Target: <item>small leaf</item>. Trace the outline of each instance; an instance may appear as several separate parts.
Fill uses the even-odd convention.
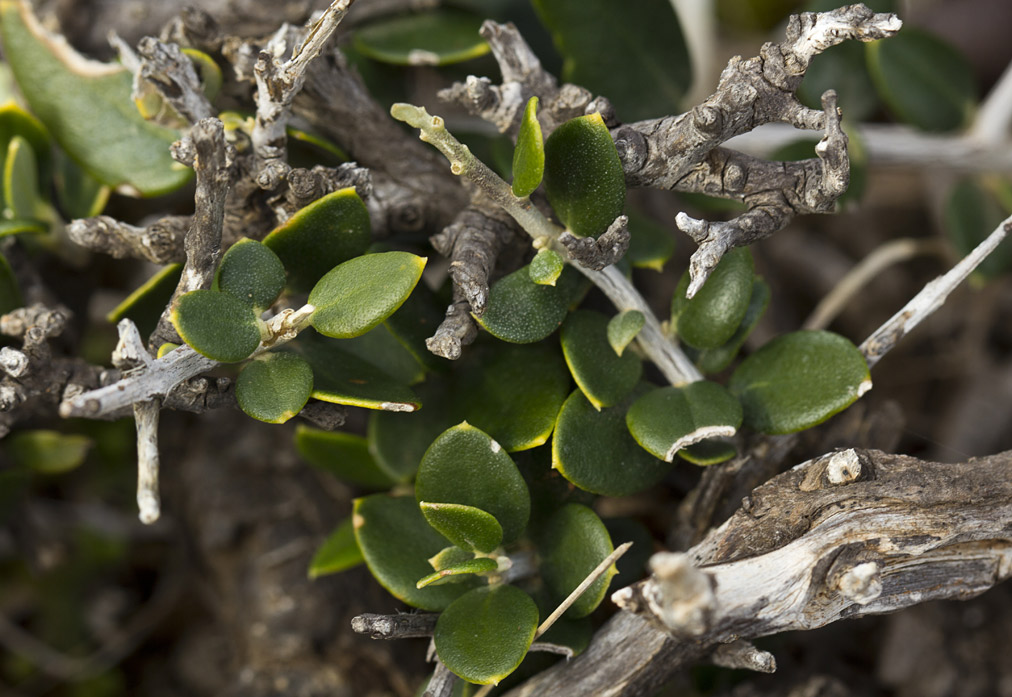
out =
[[[780,336],[766,344],[742,362],[731,377],[729,388],[741,400],[746,425],[757,431],[773,434],[791,433],[817,425],[850,405],[872,387],[868,367],[860,351],[844,337],[825,331],[798,331]]]
[[[626,310],[611,318],[607,326],[607,337],[609,344],[617,355],[621,357],[625,349],[636,337],[645,323],[645,316],[637,310]]]
[[[474,558],[474,553],[456,546],[449,546],[440,551],[428,560],[433,569],[438,571],[456,566]]]
[[[740,350],[748,336],[758,323],[769,303],[771,294],[769,286],[765,281],[758,277],[754,279],[751,298],[741,323],[729,341],[721,346],[716,348],[699,350],[688,347],[686,352],[704,374],[711,374],[722,371],[730,365]]]
[[[48,231],[48,225],[38,220],[31,219],[5,220],[0,219],[0,238],[10,235],[29,233],[41,234]]]
[[[564,270],[556,286],[538,285],[533,281],[528,267],[523,267],[497,281],[491,288],[487,308],[484,314],[476,319],[483,328],[498,339],[514,343],[534,343],[547,337],[559,327],[569,310],[570,295],[564,287],[569,272],[580,274],[568,268]]]
[[[561,602],[614,550],[608,531],[598,516],[589,508],[580,504],[571,503],[564,506],[553,515],[541,533],[539,548],[542,560],[542,577],[547,587],[557,601]],[[589,615],[605,597],[611,578],[618,572],[613,564],[598,580],[593,583],[567,611],[564,617],[574,619]]]
[[[25,0],[3,0],[0,4],[0,24],[5,56],[32,111],[44,123],[61,147],[101,182],[112,187],[122,186],[141,195],[155,195],[176,189],[190,178],[191,170],[174,163],[168,148],[178,137],[177,133],[145,121],[134,106],[131,97],[133,77],[125,67],[93,61],[81,56],[62,39],[51,34],[43,28]]]
[[[539,99],[533,95],[528,101],[523,115],[514,152],[512,165],[513,177],[512,191],[515,196],[522,198],[530,195],[540,184],[544,174],[545,157],[542,130],[536,114]]]
[[[493,515],[473,506],[451,503],[432,503],[420,501],[420,507],[424,516],[431,526],[442,534],[455,545],[463,549],[486,553],[490,553],[498,547],[503,537],[502,527]]]
[[[427,448],[438,435],[464,417],[456,413],[456,402],[444,381],[428,380],[417,387],[420,400],[425,406],[420,411],[413,413],[400,413],[389,411],[375,411],[370,415],[367,432],[370,453],[384,470],[395,474],[399,480],[406,481],[412,478]]]
[[[30,143],[38,164],[38,178],[35,186],[44,191],[51,177],[52,162],[52,147],[49,135],[42,123],[34,116],[21,107],[15,101],[11,100],[0,106],[0,172],[3,172],[6,164],[6,147],[15,136],[20,136]]]
[[[447,541],[426,522],[413,497],[390,497],[382,493],[355,500],[353,506],[353,521],[356,539],[371,573],[384,588],[401,601],[424,610],[441,612],[455,599],[481,583],[479,578],[469,578],[461,583],[430,586],[420,589],[416,586],[417,581],[432,571],[427,560],[445,548]]]
[[[351,516],[341,522],[319,547],[310,563],[308,575],[311,580],[322,576],[341,572],[354,567],[364,562],[364,558],[356,540]]]
[[[25,138],[15,135],[9,142],[4,160],[3,179],[3,194],[10,217],[20,219],[32,219],[38,217],[39,199],[37,162],[33,149]]]
[[[685,295],[689,280],[688,271],[682,277],[672,302],[672,325],[676,327],[679,338],[690,346],[700,349],[719,347],[730,340],[743,319],[751,298],[754,274],[752,257],[747,247],[740,247],[729,251],[718,264],[707,281],[692,299],[686,299]]]
[[[134,291],[105,316],[108,322],[115,324],[124,318],[129,318],[134,322],[142,336],[149,336],[154,330],[165,307],[170,301],[182,274],[182,264],[177,263],[165,266]]]
[[[472,683],[483,684],[497,683],[511,673],[519,666],[533,641],[539,619],[536,603],[523,591],[508,584],[475,589],[457,599],[438,618],[433,637],[438,656],[445,666],[453,673]]]
[[[679,387],[666,387],[651,391],[640,398],[631,406],[626,416],[626,422],[631,434],[642,447],[657,457],[672,462],[676,453],[683,448],[707,438],[734,435],[742,421],[742,407],[734,395],[717,383],[706,381],[700,381]]]
[[[453,566],[449,566],[428,575],[419,580],[416,585],[419,589],[427,586],[462,580],[454,577],[465,575],[490,573],[497,570],[498,564],[494,559],[484,557],[470,559]]]
[[[5,314],[13,310],[23,306],[23,302],[16,278],[9,263],[4,255],[0,253],[0,314]]]
[[[565,359],[576,382],[587,398],[597,409],[618,403],[636,386],[642,373],[642,360],[633,352],[618,357],[608,341],[608,318],[603,314],[588,310],[576,310],[569,315],[561,330],[560,339]]]
[[[427,259],[404,252],[387,252],[357,257],[341,264],[323,276],[310,293],[308,302],[317,308],[310,320],[320,334],[336,338],[348,338],[364,334],[395,312],[409,295],[420,278]]]
[[[244,237],[231,246],[223,256],[215,278],[215,289],[234,296],[255,309],[262,311],[271,306],[283,290],[285,283],[285,269],[277,255],[262,243]]]
[[[915,28],[905,27],[903,31],[886,40],[879,40],[867,45],[867,54],[870,72],[880,96],[892,112],[902,120],[927,131],[947,131],[957,129],[968,122],[978,97],[973,70],[965,57],[952,46],[933,35]]]
[[[181,295],[172,311],[172,321],[183,340],[202,355],[221,362],[237,362],[249,357],[259,345],[261,339],[260,322],[251,307],[229,294],[208,290],[197,290]]]
[[[1001,200],[1001,193],[1006,193],[1005,201],[1010,198],[1007,194],[1012,188],[1006,180],[969,178],[958,182],[950,193],[944,212],[944,218],[947,235],[957,254],[962,257],[968,254],[994,230],[1008,214]],[[985,279],[993,279],[1012,269],[1012,240],[1006,239],[973,272],[975,276]]]
[[[299,413],[308,401],[313,388],[313,371],[309,364],[301,357],[289,352],[266,353],[247,364],[239,375],[236,385],[236,398],[241,409],[248,415],[261,421],[278,424],[286,422]]]
[[[300,424],[296,429],[295,446],[300,456],[316,468],[329,472],[341,479],[371,489],[387,489],[403,479],[385,471],[370,454],[366,438],[346,432],[317,430]]]
[[[670,464],[656,458],[637,445],[626,427],[625,415],[630,403],[649,387],[641,386],[620,404],[613,407],[596,410],[579,390],[573,392],[560,411],[552,443],[552,466],[567,480],[581,489],[600,495],[623,496],[645,490],[658,483],[671,469]]]
[[[354,47],[362,54],[375,60],[396,65],[444,65],[460,62],[486,54],[489,50],[488,44],[481,38],[479,31],[483,17],[453,8],[445,8],[377,20],[356,31],[354,38]]]
[[[4,440],[5,452],[14,466],[46,474],[60,474],[71,470],[81,465],[84,461],[90,448],[94,445],[93,441],[85,436],[76,434],[66,434],[51,430],[33,430],[13,433]]]
[[[329,194],[306,206],[264,238],[263,243],[280,257],[287,272],[289,284],[294,291],[307,292],[328,272],[336,266],[364,253],[371,240],[371,226],[368,212],[364,203],[353,188],[349,187]]]
[[[679,457],[693,464],[701,466],[706,466],[727,461],[736,455],[737,451],[734,445],[730,440],[722,438],[710,438],[691,445],[678,451]]]
[[[675,238],[671,230],[634,211],[628,211],[629,219],[628,227],[630,234],[630,245],[625,257],[635,268],[650,268],[659,272],[663,270],[664,265],[673,255],[676,245]]]
[[[173,343],[167,342],[160,345],[157,351],[156,358],[161,358],[163,357],[180,346],[181,345]]]
[[[559,254],[553,250],[545,248],[539,251],[532,260],[528,268],[531,280],[538,285],[544,285],[555,286],[557,280],[561,274],[565,266],[565,262]]]
[[[418,500],[433,503],[456,503],[474,507],[491,514],[502,525],[504,543],[512,542],[523,532],[529,517],[530,499],[526,484],[513,462],[499,444],[482,431],[465,422],[446,431],[435,440],[423,456],[416,478],[415,494]]]
[[[213,101],[220,91],[223,83],[223,74],[221,69],[211,56],[204,52],[193,48],[183,48],[182,51],[193,64],[198,74],[204,94],[209,101]]]
[[[597,236],[603,233],[622,212],[625,202],[625,179],[621,161],[612,138],[600,114],[596,113],[573,119],[559,126],[548,138],[545,144],[545,169],[544,176],[546,195],[559,218],[572,233],[578,236]]]

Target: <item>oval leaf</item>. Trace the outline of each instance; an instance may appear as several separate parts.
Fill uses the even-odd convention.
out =
[[[455,601],[442,613],[437,621],[433,637],[438,657],[450,671],[470,682],[480,684],[496,684],[515,670],[523,660],[534,638],[539,619],[537,606],[528,594],[508,584],[472,590]]]
[[[419,504],[424,516],[431,526],[442,534],[456,546],[466,550],[490,553],[498,547],[503,537],[502,527],[494,516],[478,508],[462,504],[442,503],[431,503],[423,501]]]
[[[614,549],[605,525],[591,509],[580,504],[571,503],[562,507],[549,520],[541,534],[539,549],[542,560],[542,575],[547,588],[557,601],[563,601]],[[612,577],[618,572],[613,564],[598,580],[593,583],[567,611],[564,618],[579,618],[590,614],[604,598]]]
[[[545,338],[555,331],[561,324],[568,312],[570,298],[561,281],[555,286],[539,285],[533,281],[528,267],[523,267],[497,281],[490,289],[488,305],[484,315],[475,318],[483,328],[498,339],[514,343],[533,343]],[[559,279],[565,279],[567,274],[565,270]]]
[[[512,191],[516,197],[528,197],[540,184],[544,174],[545,157],[542,130],[537,118],[538,96],[532,96],[528,101],[522,119],[513,157],[513,178]]]
[[[629,405],[644,390],[645,386],[634,391],[622,404],[599,410],[595,409],[579,390],[573,392],[560,411],[552,443],[552,467],[557,470],[570,482],[582,489],[599,495],[624,496],[645,490],[659,482],[671,468],[669,464],[653,456],[637,445],[626,427],[625,415]]]
[[[285,281],[285,269],[277,255],[262,243],[244,237],[231,246],[223,256],[215,279],[216,289],[234,296],[255,309],[263,310],[269,307],[277,299],[284,287]]]
[[[429,380],[418,386],[418,394],[425,407],[414,413],[400,413],[389,411],[376,411],[371,414],[367,429],[367,436],[370,452],[384,470],[390,472],[402,482],[412,479],[427,448],[439,434],[463,418],[462,414],[457,414],[457,399],[450,394],[445,381]]]
[[[15,135],[8,143],[4,161],[3,178],[3,194],[10,216],[17,219],[31,219],[37,217],[37,210],[40,204],[37,180],[38,174],[37,162],[33,149],[25,138]]]
[[[722,371],[728,367],[737,355],[748,336],[755,327],[765,311],[770,301],[771,292],[768,284],[760,278],[756,278],[753,283],[752,293],[749,304],[741,323],[729,341],[721,346],[715,348],[699,350],[688,347],[686,352],[704,374],[712,374]]]
[[[322,334],[336,338],[349,338],[366,333],[392,314],[406,299],[420,278],[427,259],[404,252],[387,252],[357,257],[341,264],[323,276],[310,293],[308,302],[316,307],[311,319],[313,326]]]
[[[308,400],[313,388],[313,370],[303,358],[288,352],[264,354],[245,366],[237,379],[236,388],[236,398],[241,409],[249,416],[268,423],[283,424],[300,412]]]
[[[603,233],[622,212],[625,202],[625,179],[621,161],[612,138],[600,114],[596,113],[573,119],[559,126],[548,138],[545,144],[545,167],[544,176],[546,195],[559,218],[572,233],[578,236],[597,236]]]
[[[353,188],[349,187],[329,194],[303,208],[264,238],[263,243],[280,258],[288,274],[288,283],[294,291],[307,292],[326,274],[337,265],[365,253],[371,241],[371,226],[368,212],[364,203]]]
[[[725,462],[736,455],[737,451],[734,445],[730,440],[722,438],[713,438],[701,441],[678,451],[679,457],[693,464],[704,466]]]
[[[689,284],[688,270],[682,277],[672,302],[672,322],[680,339],[690,346],[700,349],[719,347],[730,340],[743,319],[751,298],[754,274],[751,254],[747,248],[735,248],[724,255],[709,278],[692,299],[686,299],[685,294]]]
[[[416,478],[415,494],[418,500],[433,503],[456,503],[474,507],[491,514],[502,526],[504,542],[512,542],[523,532],[528,520],[530,509],[530,499],[527,486],[512,460],[497,442],[482,431],[465,422],[446,431],[435,440],[423,456]]]
[[[360,53],[375,60],[396,65],[444,65],[458,62],[484,55],[489,51],[489,47],[479,34],[483,17],[456,9],[446,8],[384,19],[369,24],[355,33],[354,46]]]
[[[420,589],[415,585],[419,579],[432,573],[428,560],[446,547],[446,539],[427,524],[415,500],[410,497],[390,497],[382,493],[355,500],[353,507],[353,519],[356,539],[371,573],[383,587],[400,600],[412,606],[431,611],[441,611],[455,599],[480,583],[478,578],[469,578],[461,583],[430,586]]]
[[[326,431],[299,425],[296,430],[295,445],[300,456],[315,467],[333,474],[339,478],[372,489],[385,489],[394,485],[399,479],[382,469],[370,453],[366,438],[354,434],[337,431]]]
[[[308,574],[310,580],[322,576],[337,573],[354,567],[364,562],[364,558],[355,537],[352,519],[349,517],[340,523],[336,529],[331,533],[318,549],[310,563]]]
[[[569,315],[562,328],[560,336],[564,357],[577,384],[590,402],[598,409],[616,404],[629,394],[639,381],[642,371],[642,361],[634,352],[618,356],[608,341],[608,318],[603,314],[587,310],[577,310]]]
[[[556,252],[550,249],[541,249],[532,260],[529,266],[529,273],[532,281],[539,285],[544,285],[555,286],[557,280],[565,267],[565,263],[561,256]]]
[[[259,321],[251,307],[231,295],[209,290],[198,290],[185,294],[179,298],[172,312],[172,321],[182,339],[202,355],[221,362],[237,362],[250,356],[259,345],[261,339]]]
[[[471,574],[483,574],[497,571],[498,565],[495,560],[485,557],[481,557],[467,560],[454,565],[448,566],[429,575],[419,580],[416,585],[419,589],[427,586],[462,580],[454,577]]]
[[[818,424],[850,405],[872,386],[868,367],[860,351],[844,337],[825,331],[798,331],[778,337],[766,344],[740,364],[731,377],[729,388],[742,402],[745,424],[757,431],[773,434],[789,433],[802,430]]]
[[[607,341],[617,355],[621,357],[625,349],[639,333],[645,322],[645,316],[638,310],[626,310],[610,319],[607,326]]]
[[[5,439],[5,452],[12,465],[47,474],[60,474],[71,470],[82,464],[94,443],[90,438],[77,434],[66,434],[51,430],[31,430],[16,432]]]
[[[626,423],[631,434],[642,447],[655,456],[671,462],[679,450],[707,438],[734,435],[742,421],[742,407],[737,398],[716,382],[699,381],[679,387],[666,387],[651,391],[638,399],[630,408],[626,416]]]

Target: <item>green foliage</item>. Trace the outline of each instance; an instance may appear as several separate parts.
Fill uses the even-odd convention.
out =
[[[420,502],[420,508],[430,525],[461,549],[487,553],[494,551],[504,539],[502,526],[494,516],[476,507],[463,504]]]
[[[616,404],[629,394],[639,381],[642,373],[642,360],[633,352],[618,354],[609,342],[608,332],[609,320],[607,316],[590,310],[576,310],[569,315],[561,330],[560,339],[565,359],[575,381],[590,403],[597,409]]]
[[[565,263],[561,256],[553,250],[545,248],[539,251],[532,260],[528,268],[531,279],[535,284],[554,286],[565,267]]]
[[[250,416],[264,422],[278,424],[286,422],[297,414],[307,403],[313,388],[313,370],[303,358],[288,352],[262,354],[244,367],[236,382],[236,398],[241,409]]]
[[[699,349],[711,349],[721,346],[730,340],[743,320],[751,299],[753,282],[753,261],[748,248],[736,248],[726,253],[703,286],[691,300],[685,297],[689,282],[688,270],[682,277],[673,299],[671,311],[672,323],[680,339],[690,346]]]
[[[262,243],[245,238],[232,245],[222,257],[215,279],[213,288],[232,295],[258,310],[266,310],[277,298],[285,286],[285,269],[277,255]]]
[[[39,198],[38,183],[38,168],[34,152],[28,140],[19,135],[14,135],[9,142],[4,160],[3,179],[3,196],[8,210],[14,219],[29,219],[37,218],[37,202]]]
[[[197,290],[185,294],[178,299],[172,311],[172,321],[182,339],[202,355],[221,362],[236,362],[248,358],[259,345],[261,339],[260,320],[249,305],[232,295],[212,290]]]
[[[321,545],[311,560],[308,573],[310,579],[341,572],[359,565],[364,562],[364,558],[356,540],[352,521],[350,517],[340,523]]]
[[[648,268],[660,272],[674,252],[676,245],[674,236],[668,228],[633,210],[627,211],[629,219],[630,245],[625,257],[633,267],[642,268]]]
[[[547,588],[556,600],[563,601],[614,549],[608,532],[600,518],[589,508],[573,502],[562,507],[550,518],[540,536],[539,549],[543,559],[542,575]],[[568,618],[579,618],[590,614],[604,598],[612,578],[617,572],[613,564],[566,612]]]
[[[476,318],[481,327],[497,338],[506,341],[516,343],[531,343],[539,341],[553,333],[566,317],[571,299],[572,275],[579,273],[565,268],[555,285],[540,285],[533,280],[528,267],[524,267],[498,280],[490,289],[487,309],[482,316]]]
[[[490,50],[488,45],[480,36],[478,32],[484,17],[458,9],[447,7],[414,14],[384,18],[368,24],[355,32],[354,47],[363,55],[375,60],[396,65],[446,65],[482,56]]]
[[[596,113],[573,119],[557,127],[545,142],[545,161],[544,178],[546,194],[560,220],[574,235],[598,237],[621,214],[625,204],[625,175],[613,140],[600,114]]]
[[[721,346],[700,350],[687,347],[686,352],[693,360],[703,373],[708,374],[718,373],[728,368],[739,352],[749,334],[751,333],[764,313],[770,301],[771,291],[768,284],[760,278],[754,278],[750,300],[741,322],[729,340]]]
[[[10,464],[14,467],[46,474],[60,474],[76,468],[82,464],[94,442],[88,437],[77,434],[67,434],[51,430],[29,430],[15,433],[5,438],[3,449]]]
[[[114,324],[127,317],[134,322],[142,336],[149,336],[154,330],[163,310],[170,300],[182,274],[183,264],[169,264],[156,273],[107,314],[106,320]]]
[[[965,256],[989,235],[1009,214],[1009,208],[1012,203],[1012,187],[1005,178],[967,178],[955,184],[949,196],[943,213],[947,236],[958,255]],[[1012,266],[1012,240],[1005,239],[994,252],[977,267],[973,275],[980,279],[993,279],[1009,271]]]
[[[416,585],[419,589],[431,585],[441,583],[456,582],[461,579],[454,578],[457,576],[473,574],[486,574],[496,571],[498,565],[496,561],[487,557],[479,557],[465,560],[453,565],[447,566],[438,570],[418,581]]]
[[[616,354],[621,357],[624,353],[625,348],[633,341],[645,323],[645,316],[639,310],[626,310],[611,318],[608,322],[606,331],[609,344]]]
[[[532,96],[528,101],[522,119],[513,157],[512,167],[513,177],[512,191],[516,197],[529,196],[540,184],[544,175],[545,159],[544,145],[541,127],[536,115],[538,100],[538,96]]]
[[[414,469],[408,473],[389,471],[370,453],[367,438],[353,434],[339,431],[325,431],[300,425],[296,428],[295,445],[300,456],[316,468],[329,472],[339,478],[366,488],[379,490],[391,487],[398,482],[408,480]]]

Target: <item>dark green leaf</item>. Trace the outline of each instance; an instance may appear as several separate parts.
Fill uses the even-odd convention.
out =
[[[860,351],[844,337],[825,331],[798,331],[778,337],[765,345],[742,362],[731,377],[729,389],[741,399],[746,425],[757,431],[774,434],[789,433],[802,430],[818,424],[850,405],[872,386],[868,367]]]
[[[334,340],[334,345],[343,351],[351,354],[375,366],[400,383],[406,385],[412,385],[422,380],[425,374],[424,367],[416,358],[389,330],[387,323],[383,323],[362,335],[349,339]]]
[[[466,550],[489,553],[496,549],[502,541],[503,535],[502,527],[494,516],[476,507],[453,503],[432,503],[420,501],[420,507],[424,516],[431,526],[442,534],[455,545]]]
[[[110,312],[106,317],[107,321],[114,324],[125,318],[129,318],[134,322],[142,336],[148,336],[153,332],[164,309],[171,299],[182,273],[182,264],[168,264],[133,292]]]
[[[621,404],[597,411],[579,390],[573,392],[560,411],[552,443],[552,466],[577,487],[596,494],[612,496],[623,496],[647,489],[660,481],[671,468],[669,464],[653,456],[638,446],[626,427],[625,416],[629,404],[647,388],[643,386],[635,391]]]
[[[22,306],[23,302],[17,282],[16,278],[9,263],[4,255],[0,253],[0,314],[5,314],[13,310]]]
[[[178,299],[172,312],[172,321],[183,340],[202,355],[221,362],[235,362],[248,358],[259,345],[261,338],[260,328],[261,322],[251,307],[229,294],[208,290],[197,290],[185,294]]]
[[[768,306],[771,294],[769,285],[759,277],[754,279],[750,301],[742,321],[729,341],[721,346],[716,348],[699,350],[688,347],[686,352],[704,374],[711,374],[719,372],[727,368],[738,354],[746,339],[755,327]]]
[[[0,106],[0,172],[4,171],[6,160],[6,145],[16,136],[20,136],[28,141],[37,159],[38,169],[37,185],[43,192],[48,184],[52,169],[51,160],[52,149],[49,135],[44,126],[31,114],[20,107],[15,101],[11,100]]]
[[[38,170],[35,154],[29,142],[23,137],[14,135],[8,144],[4,159],[3,180],[3,196],[11,217],[21,219],[32,219],[38,217],[40,205],[38,183]]]
[[[480,557],[467,560],[455,565],[449,566],[428,575],[417,582],[416,587],[421,588],[431,585],[437,585],[443,583],[460,581],[457,576],[476,574],[483,574],[495,571],[499,567],[495,560],[485,557]]]
[[[323,276],[336,266],[364,253],[371,240],[371,226],[368,211],[353,187],[349,187],[329,194],[306,206],[264,238],[263,243],[281,259],[288,275],[288,282],[292,289],[301,292],[310,291]]]
[[[611,346],[608,339],[608,316],[589,310],[577,310],[569,314],[561,330],[560,339],[566,362],[578,386],[594,407],[598,409],[616,404],[629,394],[639,381],[642,371],[642,360],[633,352],[619,356]]]
[[[416,479],[415,493],[419,502],[440,503],[456,503],[474,507],[493,515],[503,528],[503,542],[514,541],[523,531],[529,518],[530,500],[526,484],[512,460],[497,442],[482,431],[465,422],[446,431],[435,440],[426,452],[419,467]]]
[[[190,178],[190,170],[175,163],[169,154],[169,146],[179,137],[175,132],[144,121],[131,99],[133,77],[125,67],[88,60],[45,30],[37,20],[24,0],[3,0],[0,4],[0,31],[4,44],[4,54],[33,113],[39,117],[62,148],[104,184],[147,195],[155,195],[176,189]]]
[[[321,334],[336,338],[351,338],[365,333],[394,313],[410,294],[420,278],[427,259],[404,252],[387,252],[357,257],[341,264],[323,276],[310,293],[308,302],[316,307],[310,322]]]
[[[310,563],[308,574],[310,579],[347,570],[364,562],[364,558],[356,540],[352,523],[352,518],[349,517],[340,523],[336,529],[331,533],[318,549]]]
[[[625,177],[621,162],[613,140],[600,114],[595,113],[573,119],[557,127],[545,142],[545,166],[544,177],[546,194],[555,212],[566,227],[577,236],[597,236],[603,233],[622,212],[625,202]]]
[[[642,579],[648,575],[648,561],[653,554],[655,545],[653,536],[648,528],[638,520],[631,518],[621,517],[602,519],[605,525],[610,537],[617,546],[632,541],[632,547],[615,563],[619,573],[614,576],[610,588],[615,589],[622,588]]]
[[[528,267],[523,267],[497,281],[490,290],[487,309],[484,314],[476,319],[483,328],[498,339],[515,343],[533,343],[545,338],[555,331],[561,324],[568,312],[570,297],[562,285],[569,269],[564,270],[556,286],[539,285],[533,281]]]
[[[399,413],[387,411],[377,411],[370,415],[367,433],[370,451],[380,466],[386,471],[396,474],[399,480],[411,480],[427,448],[437,436],[464,417],[455,413],[457,409],[456,399],[449,393],[445,382],[429,380],[418,387],[418,393],[424,408],[414,413]]]
[[[432,572],[428,559],[446,547],[446,539],[426,523],[414,497],[389,497],[382,493],[355,500],[353,508],[353,517],[356,539],[372,575],[393,595],[407,604],[429,611],[442,611],[455,599],[482,582],[476,578],[470,578],[460,583],[436,585],[418,589],[415,583]]]
[[[513,174],[512,191],[516,197],[528,197],[540,184],[544,174],[545,157],[542,130],[536,116],[538,97],[532,95],[527,104],[522,119],[513,158],[512,170]]]
[[[949,239],[960,258],[969,253],[993,231],[1008,214],[999,194],[1004,193],[1006,202],[1012,197],[1007,195],[1012,188],[1007,181],[994,179],[963,179],[953,189],[946,204],[944,220]],[[1012,239],[1006,239],[973,272],[980,278],[993,279],[1009,271],[1012,266]]]
[[[629,222],[628,227],[630,234],[630,245],[625,257],[635,268],[649,268],[661,272],[665,263],[671,258],[676,246],[675,238],[671,230],[634,211],[628,211]]]
[[[548,522],[540,537],[539,549],[542,560],[542,577],[547,587],[557,601],[561,603],[614,549],[606,527],[597,515],[588,507],[578,504],[566,504]],[[572,618],[584,617],[592,612],[604,598],[612,577],[618,572],[613,564],[601,577],[590,586],[570,608],[563,617]]]
[[[405,478],[388,472],[382,468],[370,454],[366,438],[354,434],[337,431],[324,431],[301,425],[296,428],[295,445],[301,457],[315,467],[333,474],[339,478],[370,489],[387,489]]]
[[[540,250],[532,260],[528,268],[532,281],[537,284],[555,286],[556,282],[561,274],[565,266],[565,262],[557,252],[547,248]]]
[[[264,422],[277,424],[284,423],[299,413],[308,400],[313,388],[313,371],[309,364],[301,357],[289,352],[265,353],[245,366],[239,376],[236,385],[236,398],[240,407],[247,415]]]
[[[965,57],[952,46],[933,35],[915,28],[906,27],[895,36],[868,44],[867,53],[870,72],[880,96],[892,112],[902,120],[928,131],[945,131],[957,129],[967,123],[976,102],[977,92],[972,68]]]
[[[254,308],[261,311],[269,307],[279,296],[285,285],[285,269],[277,255],[262,243],[244,237],[231,246],[223,256],[215,278],[215,289],[232,295]]]
[[[66,434],[51,430],[31,430],[13,433],[4,440],[6,454],[11,465],[46,474],[59,474],[74,469],[83,463],[89,450],[93,445],[93,441],[85,436],[76,434]]]
[[[98,216],[103,211],[112,190],[80,167],[61,150],[56,150],[55,189],[59,206],[64,218],[68,220]]]
[[[438,656],[450,671],[470,682],[480,684],[497,683],[516,669],[524,658],[534,638],[539,619],[538,610],[533,600],[523,591],[507,585],[474,589],[455,601],[442,613],[437,621],[433,638]]]
[[[590,2],[583,0],[534,0],[534,4],[564,58],[563,80],[586,87],[593,94],[607,95],[615,106],[620,118],[627,122],[681,112],[680,101],[691,82],[691,65],[684,37],[676,15],[668,0],[638,0],[634,3]]]
[[[720,384],[708,381],[698,381],[684,386],[659,388],[644,395],[631,406],[626,416],[626,423],[631,434],[642,447],[657,457],[672,462],[678,451],[703,439],[719,436],[733,436],[742,422],[742,407],[737,398]]]
[[[618,356],[622,356],[626,347],[635,339],[645,322],[644,314],[636,310],[626,310],[611,318],[607,326],[607,337],[609,344]]]
[[[444,8],[420,13],[381,19],[358,30],[354,37],[354,46],[361,54],[382,62],[398,65],[444,65],[458,62],[484,55],[489,51],[489,45],[478,35],[483,17],[452,8]]]
[[[726,253],[703,286],[691,300],[684,297],[689,283],[688,271],[683,275],[672,301],[672,323],[680,339],[690,346],[700,349],[719,347],[729,341],[742,322],[751,298],[754,274],[752,257],[747,247],[739,247]]]
[[[725,462],[738,454],[734,445],[730,440],[722,438],[705,439],[678,451],[679,457],[693,464],[704,466]]]
[[[421,283],[417,285],[408,298],[395,313],[388,318],[384,324],[392,335],[414,356],[417,361],[427,369],[441,371],[446,370],[448,361],[434,355],[427,349],[426,340],[433,335],[443,319],[445,306],[425,284]]]

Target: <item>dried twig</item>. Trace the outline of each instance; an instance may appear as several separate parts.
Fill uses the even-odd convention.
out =
[[[73,220],[67,228],[68,235],[73,242],[93,251],[107,254],[115,258],[140,258],[159,264],[181,262],[185,261],[184,237],[191,224],[191,218],[187,216],[168,216],[142,228],[118,221],[108,216],[100,216],[92,218]]]

